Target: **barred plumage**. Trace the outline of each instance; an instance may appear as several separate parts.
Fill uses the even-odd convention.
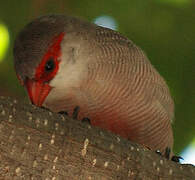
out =
[[[41,78],[40,82],[48,83],[52,88],[42,105],[56,112],[61,111],[67,111],[71,114],[75,106],[80,106],[80,110],[78,118],[89,117],[92,124],[109,130],[131,140],[145,145],[154,150],[160,149],[163,153],[166,147],[172,148],[173,142],[173,138],[171,124],[174,114],[174,104],[167,86],[163,79],[151,64],[141,49],[128,39],[117,32],[71,17],[60,15],[51,15],[39,18],[26,26],[16,39],[14,51],[16,72],[19,78],[25,83],[26,79],[34,80],[34,75],[37,69],[43,61],[43,56],[46,56],[49,48],[53,47],[53,38],[63,32],[64,36],[62,42],[60,39],[60,55],[56,61],[59,61],[59,68],[56,75],[51,78],[48,82],[44,82]],[[30,96],[35,96],[32,91]]]

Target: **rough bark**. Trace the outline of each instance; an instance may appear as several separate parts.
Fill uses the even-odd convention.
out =
[[[158,180],[181,179],[190,180],[195,179],[195,167],[191,165],[182,165],[166,159],[146,148],[126,140],[109,132],[90,126],[89,124],[80,122],[62,115],[50,112],[47,110],[41,109],[26,103],[22,103],[12,99],[1,97],[0,100],[0,179],[40,179],[47,179],[55,180],[60,179],[75,180],[115,180],[140,179],[149,180],[147,179]]]

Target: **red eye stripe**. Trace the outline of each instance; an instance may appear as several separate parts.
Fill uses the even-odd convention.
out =
[[[53,43],[52,44],[49,48],[47,52],[43,57],[41,62],[36,69],[35,78],[36,81],[42,82],[46,82],[51,80],[56,74],[58,70],[60,61],[59,60],[58,58],[61,56],[61,49],[60,45],[65,33],[63,32],[61,33],[53,39]],[[45,71],[45,65],[48,60],[52,58],[54,61],[55,65],[55,69],[49,73]]]

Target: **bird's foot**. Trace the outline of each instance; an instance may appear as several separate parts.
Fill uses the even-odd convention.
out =
[[[160,150],[156,150],[156,152],[155,150],[156,154],[157,154],[161,156],[162,156],[162,152],[161,154]]]
[[[78,118],[78,116],[80,108],[81,107],[77,106],[73,109],[72,117],[71,115],[72,118],[77,120]],[[86,117],[84,117],[81,121],[85,123],[91,124],[90,121],[90,119]],[[59,111],[61,112],[57,112],[63,115],[65,115],[69,116],[68,112],[64,111]]]
[[[59,114],[68,116],[68,112],[64,111],[57,112],[59,113]]]
[[[81,121],[84,123],[90,124],[91,125],[90,119],[86,117],[84,117]]]
[[[175,156],[175,155],[171,157],[171,160],[175,162],[180,163],[180,159],[184,160],[183,159],[181,156]]]
[[[168,146],[165,150],[165,154],[163,155],[162,154],[159,150],[155,151],[155,152],[161,156],[165,156],[164,157],[169,160],[170,159],[175,162],[180,163],[180,159],[184,159],[183,158],[179,156],[175,156],[175,155],[170,158],[171,150]]]
[[[79,112],[80,108],[79,106],[76,106],[73,111],[72,117],[73,119],[77,119],[78,117]]]
[[[169,160],[170,158],[171,150],[168,146],[165,150],[165,155],[164,153],[165,158]]]
[[[73,111],[73,113],[72,117],[75,119],[79,118],[78,117],[78,115],[80,108],[79,106],[76,106]],[[90,121],[90,119],[86,117],[84,117],[84,119],[83,117],[81,121],[85,123],[91,124]]]
[[[79,106],[76,106],[73,111],[73,113],[71,117],[74,119],[77,119],[80,107],[79,109]],[[69,116],[68,112],[66,111],[61,111],[57,113],[64,115]]]

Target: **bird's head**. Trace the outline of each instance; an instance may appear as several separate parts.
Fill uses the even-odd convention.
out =
[[[78,76],[78,69],[82,69],[82,67],[76,67],[82,65],[77,62],[77,57],[79,53],[81,53],[82,42],[80,34],[83,31],[78,29],[83,26],[81,22],[77,22],[76,23],[77,19],[64,16],[56,15],[51,15],[49,16],[44,16],[40,18],[36,19],[29,24],[25,26],[23,30],[20,32],[15,41],[14,52],[14,63],[17,76],[20,82],[26,88],[29,97],[32,103],[38,106],[42,106],[43,103],[50,92],[57,86],[61,86],[72,83]],[[71,78],[71,74],[74,78]],[[64,77],[69,75],[70,77]],[[75,77],[75,72],[77,74]]]

